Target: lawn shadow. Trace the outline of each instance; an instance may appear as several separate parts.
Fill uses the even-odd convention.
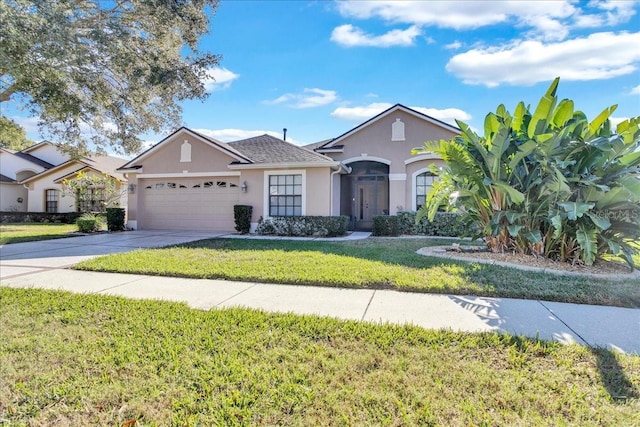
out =
[[[624,369],[620,364],[614,351],[604,348],[590,348],[592,354],[596,357],[597,363],[597,368],[601,378],[602,383],[610,397],[611,401],[617,404],[624,404],[630,399],[636,399],[640,398],[640,393],[636,384],[631,382]]]

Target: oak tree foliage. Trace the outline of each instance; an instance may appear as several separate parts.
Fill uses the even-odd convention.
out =
[[[0,148],[4,148],[19,151],[28,147],[35,143],[27,138],[24,129],[12,120],[4,116],[0,116]]]
[[[207,95],[203,82],[212,67],[219,62],[220,56],[201,51],[198,43],[209,30],[209,18],[217,6],[217,0],[3,0],[0,4],[0,108],[8,101],[16,102],[32,116],[38,118],[41,131],[51,139],[62,142],[69,148],[85,150],[91,140],[99,149],[110,146],[119,153],[135,153],[142,147],[138,135],[150,132],[161,132],[180,124],[181,110],[179,102],[188,99],[204,99]]]

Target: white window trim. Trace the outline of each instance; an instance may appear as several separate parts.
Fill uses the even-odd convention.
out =
[[[301,216],[306,216],[306,196],[307,192],[306,179],[306,170],[269,170],[264,172],[264,182],[263,186],[264,190],[263,199],[263,218],[271,218],[269,215],[269,199],[270,195],[269,182],[269,177],[275,175],[301,175],[302,183],[302,199]]]
[[[47,210],[47,204],[48,200],[47,199],[47,195],[48,191],[55,191],[56,193],[56,201],[57,203],[56,212],[51,212],[54,213],[60,213],[62,192],[59,188],[52,187],[48,187],[43,189],[44,206],[43,212],[47,213],[51,213]],[[75,195],[73,195],[74,203],[75,205]]]
[[[417,205],[416,201],[417,195],[417,176],[421,174],[426,172],[430,172],[430,168],[426,167],[418,170],[412,174],[411,178],[412,192],[412,210],[415,211],[417,210]]]
[[[392,162],[390,160],[378,157],[365,155],[361,155],[361,156],[354,157],[346,159],[341,162],[344,164],[349,164],[354,162],[363,161],[370,161],[382,163],[390,166]]]

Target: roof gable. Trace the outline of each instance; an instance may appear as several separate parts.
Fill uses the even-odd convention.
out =
[[[337,148],[340,144],[340,142],[352,135],[370,126],[384,118],[398,111],[402,111],[408,114],[447,130],[451,132],[460,133],[460,129],[451,125],[415,110],[400,104],[395,104],[395,105],[337,137],[324,143],[315,149],[316,151],[321,152],[326,149]]]
[[[24,183],[35,181],[51,174],[55,173],[72,165],[77,164],[79,168],[71,173],[76,173],[80,170],[84,169],[88,167],[100,173],[107,174],[121,181],[126,181],[126,179],[122,173],[117,172],[118,166],[126,160],[110,156],[93,156],[89,158],[73,159],[39,173],[22,181]],[[61,178],[56,178],[55,181],[56,181]]]
[[[218,150],[235,159],[240,163],[251,163],[251,160],[228,144],[203,135],[185,127],[182,127],[177,130],[157,143],[153,146],[119,168],[119,170],[128,170],[140,168],[142,161],[158,151],[176,136],[181,133],[185,133],[199,140],[212,148]]]

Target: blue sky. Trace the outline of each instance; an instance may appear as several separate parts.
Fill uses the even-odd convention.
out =
[[[300,145],[338,136],[397,102],[415,108],[441,120],[461,119],[477,129],[482,129],[485,115],[502,102],[511,111],[520,99],[534,107],[554,76],[560,76],[559,97],[570,99],[591,118],[610,105],[619,104],[613,116],[617,120],[640,115],[640,2],[634,1],[485,1],[428,1],[410,2],[388,1],[228,1],[222,0],[210,22],[211,33],[202,40],[201,49],[223,55],[219,67],[211,70],[212,80],[206,82],[211,94],[205,102],[191,101],[183,103],[184,125],[223,141],[235,140],[264,133],[282,137],[282,128],[288,128],[287,139]],[[34,121],[16,114],[12,117],[27,127],[30,138],[40,140]],[[164,135],[143,135],[149,143],[159,141]]]

